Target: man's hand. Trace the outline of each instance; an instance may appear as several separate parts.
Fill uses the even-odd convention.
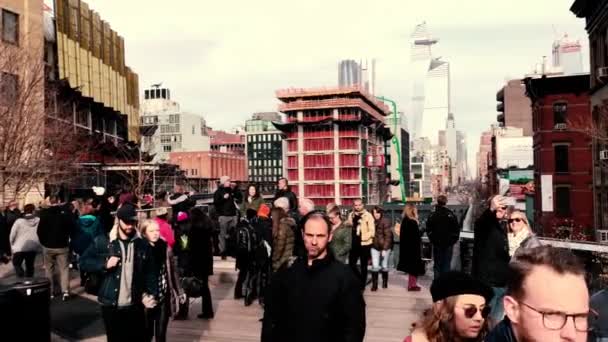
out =
[[[186,294],[182,294],[179,296],[179,300],[180,304],[184,304],[186,302],[187,298]]]
[[[491,209],[492,211],[496,211],[498,208],[505,207],[507,206],[507,202],[506,198],[500,195],[498,195],[494,197],[491,202]]]
[[[228,199],[229,198],[229,194],[227,192],[224,196],[225,199]]]
[[[142,298],[142,303],[146,309],[151,309],[155,307],[157,303],[153,296],[149,295],[143,295]]]
[[[116,256],[111,256],[107,261],[106,265],[106,269],[110,269],[117,266],[120,261],[120,258]]]
[[[109,204],[113,204],[115,201],[115,200],[114,196],[109,196],[107,200]]]

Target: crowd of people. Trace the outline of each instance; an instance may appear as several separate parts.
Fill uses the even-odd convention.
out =
[[[472,275],[452,270],[453,247],[459,241],[460,221],[447,206],[447,198],[440,195],[425,224],[421,223],[416,205],[407,203],[399,220],[392,222],[380,205],[366,210],[362,199],[356,199],[347,214],[334,203],[318,211],[310,199],[297,197],[284,177],[278,181],[278,189],[270,204],[264,200],[255,184],[248,185],[244,193],[225,175],[213,197],[214,216],[210,216],[193,202],[180,186],[161,200],[166,205],[157,206],[152,219],[141,219],[138,210],[147,204],[128,191],[109,197],[103,188],[94,187],[92,196],[80,202],[62,203],[57,196],[51,196],[37,207],[29,203],[21,211],[11,202],[0,219],[0,256],[4,262],[12,261],[17,277],[33,277],[36,256],[42,251],[44,269],[51,283],[51,294],[69,300],[69,267],[80,269],[81,284],[87,292],[98,296],[108,341],[165,341],[169,320],[189,319],[190,298],[201,298],[201,319],[215,318],[208,278],[213,274],[213,256],[234,257],[238,271],[233,297],[248,306],[257,300],[264,310],[261,338],[263,342],[294,341],[364,341],[366,326],[365,291],[369,284],[372,293],[388,287],[393,249],[397,248],[396,269],[407,274],[407,291],[420,291],[419,277],[426,274],[426,264],[422,257],[422,237],[426,232],[433,251],[433,282],[430,288],[432,304],[412,326],[406,342],[488,341],[586,341],[590,330],[597,325],[597,303],[605,303],[605,297],[589,299],[584,267],[569,251],[542,245],[533,232],[524,213],[510,207],[505,197],[495,196],[475,223]],[[55,270],[59,275],[59,286],[53,282]]]

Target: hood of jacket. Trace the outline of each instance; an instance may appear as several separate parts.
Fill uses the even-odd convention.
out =
[[[28,227],[29,228],[37,228],[40,218],[32,214],[27,214],[21,218],[21,224]]]
[[[79,224],[84,228],[89,228],[96,224],[97,220],[97,217],[92,215],[84,215],[79,218]]]

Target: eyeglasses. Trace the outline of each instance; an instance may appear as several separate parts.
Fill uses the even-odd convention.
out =
[[[591,310],[589,312],[576,314],[567,314],[562,312],[550,311],[541,311],[523,302],[518,302],[521,304],[542,315],[542,319],[544,327],[549,330],[561,330],[566,324],[569,317],[572,317],[575,329],[580,332],[587,332],[592,331],[596,321],[598,319],[598,315],[595,311]]]
[[[483,319],[486,319],[489,315],[491,311],[491,307],[487,306],[484,307],[480,309],[478,307],[474,306],[470,305],[472,306],[463,307],[464,314],[466,318],[471,319],[476,315],[478,311],[480,312]]]
[[[517,223],[523,222],[523,219],[519,218],[512,218],[514,219],[510,219],[509,218],[508,223],[516,222]]]

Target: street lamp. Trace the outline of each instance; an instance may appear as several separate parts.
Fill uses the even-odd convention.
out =
[[[381,100],[381,101],[390,103],[392,105],[393,113],[393,123],[394,133],[391,142],[395,149],[397,156],[397,172],[399,173],[400,181],[400,186],[402,201],[404,203],[406,203],[405,184],[403,173],[403,168],[401,154],[400,145],[398,136],[400,131],[397,126],[397,109],[396,102],[383,96],[377,96],[377,99]]]

